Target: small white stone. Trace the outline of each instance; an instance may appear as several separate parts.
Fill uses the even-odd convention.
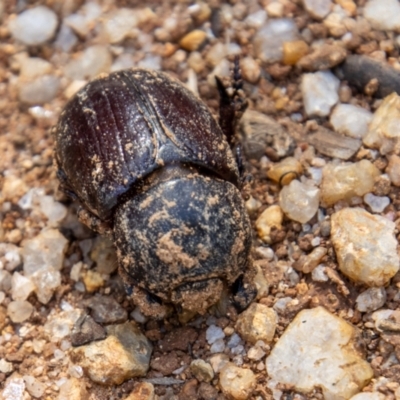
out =
[[[330,11],[332,7],[332,3],[331,0],[303,0],[303,3],[306,10],[313,17],[320,20],[326,17]]]
[[[33,274],[31,278],[34,283],[36,287],[35,291],[39,301],[43,304],[47,304],[49,302],[55,291],[61,284],[61,273],[53,268],[50,267],[45,269],[41,269]]]
[[[137,26],[138,20],[137,14],[135,10],[127,8],[120,8],[105,15],[102,19],[102,23],[105,34],[108,42],[113,44],[120,42],[131,35],[136,36],[136,32],[134,32],[134,28]]]
[[[277,316],[275,311],[264,304],[252,303],[249,308],[241,313],[238,318],[236,324],[236,328],[243,339],[251,343],[255,343],[260,340],[268,343],[273,340],[277,323]]]
[[[6,382],[4,386],[4,390],[2,392],[2,398],[5,400],[24,400],[26,395],[25,388],[25,384],[24,380],[20,377],[15,377],[11,376]]]
[[[29,277],[37,271],[41,269],[53,268],[57,270],[61,270],[64,258],[64,254],[66,250],[68,242],[62,234],[56,229],[42,230],[35,238],[24,241],[23,245],[22,254],[24,261],[24,268],[25,276]]]
[[[255,12],[251,14],[250,14],[246,17],[244,22],[250,27],[258,29],[264,25],[267,19],[267,12],[264,10],[259,10]]]
[[[55,226],[65,218],[67,214],[67,208],[61,203],[54,200],[53,196],[41,196],[39,200],[40,207],[42,212],[48,219],[48,223],[51,227]]]
[[[396,0],[368,0],[364,8],[364,16],[372,25],[375,29],[382,30],[391,30],[400,31],[400,3]]]
[[[347,276],[356,282],[365,284],[372,287],[383,286],[398,272],[400,260],[397,251],[397,241],[394,235],[395,224],[384,217],[372,214],[360,208],[345,208],[331,215],[331,237],[338,261],[340,270]]]
[[[357,309],[361,312],[371,312],[376,310],[380,308],[385,304],[387,296],[385,289],[381,287],[382,288],[370,288],[366,290],[359,295],[356,300],[357,305]]]
[[[362,160],[358,162],[344,165],[327,164],[323,169],[323,175],[321,185],[321,202],[323,206],[331,206],[340,200],[344,200],[348,201],[357,196],[364,196],[366,193],[371,192],[374,186],[375,178],[380,175],[380,172],[375,165],[368,160]]]
[[[29,82],[23,81],[19,83],[19,100],[23,103],[30,105],[35,105],[48,103],[55,98],[58,92],[60,85],[60,78],[54,75],[49,74],[40,76]]]
[[[330,122],[334,128],[336,132],[341,133],[353,138],[361,139],[367,134],[368,130],[368,125],[372,118],[372,113],[364,108],[356,106],[349,104],[338,104],[334,109],[330,117]]]
[[[313,270],[311,275],[313,280],[317,282],[327,282],[329,279],[325,271],[325,267],[326,268],[322,263],[321,265],[319,265]]]
[[[16,18],[11,20],[9,26],[10,31],[13,37],[27,45],[39,45],[49,40],[54,36],[58,23],[57,15],[50,9],[44,6],[36,6],[38,7],[31,8],[19,14]]]
[[[25,375],[23,378],[26,386],[26,390],[27,390],[29,394],[35,398],[42,398],[43,395],[46,388],[46,385],[41,382],[34,377],[33,376]]]
[[[400,118],[400,97],[395,92],[384,98],[380,105],[373,115],[373,117],[369,125],[369,129],[367,134],[363,139],[364,145],[371,148],[378,149],[382,155],[393,153],[397,154],[400,150],[400,130],[398,129],[398,125]]]
[[[280,206],[287,217],[293,220],[304,224],[310,220],[317,212],[319,205],[319,189],[310,185],[302,183],[297,180],[293,180],[290,184],[282,188],[279,197]]]
[[[256,384],[256,378],[253,372],[249,369],[240,368],[235,365],[231,363],[227,363],[223,368],[220,373],[220,386],[222,391],[227,398],[235,400],[245,400],[250,398],[255,388]]]
[[[95,24],[96,20],[99,18],[102,13],[102,9],[100,5],[95,2],[88,2],[80,8],[79,13],[69,15],[64,21],[66,25],[73,29],[79,36],[84,37],[88,34]]]
[[[18,300],[22,301],[27,299],[31,293],[35,290],[35,285],[30,278],[25,277],[18,272],[14,272],[11,283],[12,286],[11,291],[11,295],[14,300]]]
[[[257,346],[253,346],[248,350],[247,355],[248,358],[254,361],[258,361],[264,357],[266,353],[261,347]]]
[[[273,307],[274,310],[279,313],[284,313],[288,304],[292,302],[293,299],[290,297],[285,297],[277,299]]]
[[[320,117],[328,116],[332,107],[339,101],[338,91],[340,82],[330,71],[317,71],[319,72],[303,74],[301,85],[301,92],[302,92],[305,110],[307,115],[312,116],[322,116]]]
[[[85,49],[80,56],[70,61],[65,67],[65,74],[69,79],[79,80],[92,79],[101,73],[105,73],[109,72],[112,64],[112,58],[110,52],[106,46],[98,45],[93,45]]]
[[[228,355],[221,353],[219,354],[215,354],[210,357],[209,361],[215,373],[219,373],[222,368],[229,362],[229,358]]]
[[[367,193],[364,197],[364,201],[370,208],[372,212],[377,213],[382,213],[386,207],[390,204],[390,198],[386,196],[375,196],[375,195],[371,193]]]
[[[210,351],[212,354],[219,353],[223,352],[225,349],[225,343],[223,339],[218,339],[211,345],[210,350]]]
[[[212,326],[209,326],[206,332],[206,339],[208,343],[208,344],[212,345],[213,343],[219,339],[223,339],[225,336],[223,329],[215,325],[210,325]]]
[[[285,18],[273,19],[268,21],[260,28],[255,37],[254,40],[255,57],[260,59],[265,62],[270,63],[281,61],[283,57],[283,46],[284,42],[288,42],[296,40],[298,37],[298,31],[295,23],[293,19]]]
[[[283,4],[278,1],[272,1],[272,2],[266,5],[266,9],[267,13],[268,16],[274,18],[280,18],[283,16],[284,12],[284,8]]]
[[[361,358],[357,349],[357,335],[354,327],[342,319],[331,314],[321,306],[313,309],[300,311],[276,343],[266,361],[267,372],[273,383],[273,389],[278,384],[289,385],[296,391],[308,393],[317,388],[321,388],[325,399],[343,399],[348,398],[357,393],[364,387],[373,376],[373,372],[368,362]]]
[[[10,302],[7,308],[7,314],[14,323],[19,323],[23,322],[28,319],[29,319],[34,309],[32,305],[27,301],[14,301]]]
[[[13,364],[10,362],[8,362],[4,359],[0,359],[0,372],[5,373],[3,374],[8,374],[13,371]]]

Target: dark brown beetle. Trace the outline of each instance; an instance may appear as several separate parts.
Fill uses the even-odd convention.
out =
[[[81,203],[80,220],[99,233],[111,233],[117,249],[119,271],[128,293],[144,314],[160,318],[165,317],[170,302],[190,311],[203,313],[219,300],[224,286],[231,287],[234,302],[243,310],[254,297],[256,292],[250,280],[252,268],[250,259],[251,229],[240,191],[242,178],[239,165],[231,149],[235,117],[244,108],[238,95],[239,83],[230,97],[221,81],[216,79],[221,96],[220,124],[217,123],[206,106],[179,82],[160,72],[138,69],[114,72],[91,81],[71,99],[61,114],[56,130],[55,158],[62,191]],[[240,80],[237,67],[236,80]]]

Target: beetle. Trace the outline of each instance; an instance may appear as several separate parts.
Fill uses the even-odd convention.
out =
[[[79,90],[66,105],[55,128],[55,162],[61,190],[82,205],[78,215],[82,222],[99,233],[111,235],[117,250],[118,270],[129,296],[145,315],[162,318],[169,314],[172,305],[190,312],[204,314],[209,307],[217,303],[225,286],[231,289],[233,301],[242,310],[255,298],[256,290],[252,281],[253,271],[250,253],[251,243],[251,228],[240,189],[243,179],[239,148],[235,145],[234,123],[247,106],[241,95],[240,70],[236,61],[232,89],[230,94],[220,80],[216,77],[220,100],[219,122],[215,120],[206,105],[181,83],[162,72],[140,69],[123,70],[98,77]]]

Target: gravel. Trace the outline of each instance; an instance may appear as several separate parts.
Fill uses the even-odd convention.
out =
[[[113,2],[85,0],[55,0],[38,6],[31,2],[0,2],[0,398],[10,400],[36,398],[63,400],[120,398],[124,400],[247,399],[281,399],[281,395],[308,400],[319,398],[400,399],[400,281],[398,248],[400,220],[399,61],[400,6],[398,0],[302,0],[234,1],[221,4],[206,2]],[[253,255],[258,296],[249,308],[239,314],[224,294],[219,306],[202,317],[173,312],[163,322],[144,317],[131,303],[118,276],[115,251],[111,239],[95,235],[77,220],[77,206],[60,193],[52,156],[53,138],[51,130],[69,97],[96,75],[138,66],[163,70],[183,82],[216,113],[219,104],[214,75],[228,79],[233,55],[240,54],[243,86],[249,105],[238,127],[246,169],[252,178],[243,190],[253,227]]]

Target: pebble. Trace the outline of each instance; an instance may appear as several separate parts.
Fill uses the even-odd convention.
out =
[[[136,37],[134,30],[138,23],[138,17],[136,14],[135,10],[127,8],[120,8],[109,13],[102,17],[102,25],[106,39],[108,43],[115,44],[120,42],[131,35]]]
[[[336,165],[328,164],[323,168],[323,172],[321,186],[321,202],[323,206],[331,206],[341,200],[349,200],[356,196],[363,196],[373,190],[375,178],[380,175],[380,171],[368,160],[362,160],[358,162],[346,165]]]
[[[58,342],[67,337],[71,334],[72,329],[74,325],[81,316],[81,311],[77,309],[68,310],[59,312],[53,311],[48,315],[47,320],[44,326],[44,332],[47,339],[51,341]]]
[[[17,300],[19,301],[11,301],[8,305],[7,310],[7,314],[13,323],[21,323],[29,319],[33,312],[34,308],[28,301],[21,301]]]
[[[21,58],[20,65],[20,72],[19,79],[31,80],[39,76],[46,74],[51,73],[53,68],[51,63],[39,57],[25,57]]]
[[[46,385],[38,380],[34,377],[29,375],[22,376],[25,383],[25,387],[28,393],[35,398],[42,398],[46,388]]]
[[[366,290],[359,295],[356,300],[356,305],[357,309],[361,312],[371,312],[375,311],[384,306],[387,297],[386,290],[382,287],[378,288],[370,288]]]
[[[314,71],[327,70],[332,68],[336,66],[342,62],[346,58],[347,54],[346,49],[342,47],[337,45],[323,44],[315,49],[311,54],[306,55],[299,61],[297,65],[304,70],[309,71]]]
[[[113,324],[125,322],[127,319],[127,312],[114,298],[110,296],[97,295],[84,302],[84,305],[91,309],[91,315],[96,322],[102,324]]]
[[[88,343],[98,340],[105,339],[106,335],[105,329],[100,325],[95,322],[91,316],[83,314],[76,322],[73,328],[70,336],[71,342],[73,346],[81,346]]]
[[[79,13],[72,14],[67,16],[64,21],[65,21],[66,25],[73,29],[75,33],[82,37],[86,37],[89,33],[91,29],[95,26],[96,21],[102,13],[102,9],[100,5],[94,2],[88,2],[79,9]]]
[[[225,349],[225,343],[223,339],[218,339],[211,345],[210,350],[210,351],[212,354],[219,353],[223,352]]]
[[[63,264],[65,251],[66,251],[68,242],[64,236],[57,229],[44,229],[36,237],[24,241],[22,249],[22,256],[24,264],[23,266],[24,272],[27,277],[31,276],[36,272],[42,269],[45,270],[49,268],[52,268],[58,271],[61,270]]]
[[[297,179],[303,172],[301,163],[297,159],[293,157],[286,157],[282,161],[273,164],[267,173],[268,178],[279,184],[283,186],[288,185],[293,179]]]
[[[259,64],[251,57],[245,57],[241,59],[240,63],[242,76],[245,81],[252,83],[257,83],[261,75],[261,69]]]
[[[12,376],[8,378],[4,385],[4,389],[1,393],[3,400],[26,400],[28,395],[25,391],[25,382],[20,376],[16,375],[12,375]]]
[[[21,265],[22,261],[21,252],[21,248],[9,243],[0,243],[0,257],[3,263],[3,268],[8,271],[12,271]]]
[[[298,31],[295,23],[293,19],[285,18],[273,19],[267,21],[258,31],[253,41],[255,54],[255,58],[258,58],[265,62],[269,63],[280,62],[283,58],[283,43],[293,41],[298,38]]]
[[[331,10],[332,6],[332,4],[331,0],[303,0],[303,4],[306,10],[312,17],[316,19],[321,20],[326,17]]]
[[[210,325],[207,330],[206,333],[206,339],[208,343],[208,344],[212,345],[215,342],[220,339],[223,339],[225,336],[223,329],[215,325]]]
[[[368,0],[363,10],[363,14],[366,19],[371,23],[374,28],[379,30],[398,31],[400,30],[400,3],[396,0]]]
[[[323,117],[328,116],[332,107],[338,102],[339,98],[338,93],[340,82],[330,71],[317,71],[319,72],[303,74],[301,84],[301,90],[303,98],[305,110],[308,116],[319,116]]]
[[[338,104],[333,110],[330,117],[330,122],[335,130],[337,132],[356,139],[361,139],[367,134],[368,130],[368,126],[372,118],[372,113],[369,111],[361,107],[348,104]]]
[[[249,308],[240,314],[236,323],[236,328],[241,337],[245,340],[253,344],[260,340],[269,343],[273,340],[277,323],[277,316],[274,310],[262,304],[254,303],[249,306]]]
[[[283,4],[278,1],[273,1],[269,3],[266,6],[267,15],[270,17],[275,18],[280,18],[283,16],[284,12],[284,8]]]
[[[49,74],[38,77],[30,82],[22,81],[19,84],[19,101],[28,105],[39,105],[43,104],[48,103],[55,98],[58,92],[60,85],[60,79],[54,75]]]
[[[13,364],[10,362],[8,362],[4,359],[0,359],[0,371],[1,373],[8,374],[12,372],[13,370]]]
[[[102,275],[96,271],[92,270],[88,270],[82,273],[82,279],[85,286],[86,291],[90,293],[92,293],[103,287],[104,283],[105,283],[104,279]]]
[[[0,194],[1,198],[5,200],[12,200],[15,198],[19,198],[23,196],[28,190],[26,183],[21,179],[11,174],[6,176],[3,181],[2,190]]]
[[[283,42],[283,64],[288,65],[296,65],[300,59],[302,59],[309,51],[309,47],[307,43],[301,40],[297,40],[293,41]]]
[[[213,369],[213,370],[216,374],[220,372],[223,367],[229,362],[229,357],[227,354],[219,353],[211,356],[210,355],[209,361]]]
[[[387,157],[389,161],[387,168],[386,167],[386,172],[388,175],[392,184],[396,186],[400,186],[400,157],[396,155],[391,155]]]
[[[321,262],[322,258],[327,254],[327,249],[323,247],[316,247],[310,254],[306,255],[302,255],[299,260],[298,260],[293,264],[293,268],[304,273],[309,273],[313,271]]]
[[[289,185],[283,187],[279,195],[279,203],[283,211],[288,218],[296,222],[305,223],[309,221],[316,213],[318,211],[320,194],[320,190],[312,185],[305,184],[297,180],[293,180]]]
[[[386,218],[369,213],[363,209],[359,208],[345,208],[332,215],[331,220],[332,228],[331,237],[338,261],[340,270],[348,277],[358,283],[362,283],[372,287],[383,286],[396,274],[399,269],[399,257],[397,253],[397,242],[394,235],[395,224]]]
[[[154,385],[149,382],[137,382],[133,390],[124,400],[155,400],[156,398]]]
[[[266,361],[267,372],[272,381],[269,385],[276,389],[276,384],[292,386],[296,391],[307,393],[321,387],[325,399],[335,399],[348,398],[360,391],[369,381],[373,376],[373,371],[367,362],[361,358],[358,351],[357,336],[355,328],[344,320],[330,313],[322,307],[300,311],[276,343]]]
[[[369,126],[369,130],[367,134],[363,139],[363,143],[368,147],[379,149],[380,153],[383,155],[393,152],[398,153],[400,150],[400,132],[397,128],[397,125],[400,118],[400,96],[395,93],[392,93],[383,100],[379,107],[375,112]]]
[[[72,349],[70,355],[72,360],[83,368],[92,381],[104,385],[118,385],[131,378],[145,375],[149,367],[150,358],[152,350],[152,346],[150,342],[141,332],[135,323],[131,322],[127,322],[123,324],[108,326],[107,329],[108,337],[104,340],[95,342],[79,347]]]
[[[185,50],[190,51],[194,51],[198,50],[205,40],[207,36],[206,32],[201,30],[193,30],[187,34],[181,39],[179,43],[181,47]]]
[[[89,47],[88,47],[77,57],[72,60],[65,66],[64,73],[67,77],[73,80],[80,80],[91,79],[102,73],[109,73],[112,63],[112,58],[110,52],[106,46],[100,45],[94,45]]]
[[[214,373],[213,369],[211,365],[205,361],[201,359],[196,359],[198,360],[193,360],[190,365],[190,369],[192,373],[196,378],[198,381],[203,382],[211,382],[214,377]]]
[[[250,159],[255,159],[259,160],[265,153],[266,147],[272,148],[277,158],[282,158],[292,153],[296,146],[294,140],[289,134],[286,128],[285,128],[274,119],[262,113],[248,109],[241,118],[239,127],[245,154]]]
[[[256,298],[259,299],[268,296],[269,292],[269,284],[265,274],[258,261],[254,261],[254,266],[256,273],[256,274],[254,278],[254,283],[257,289],[257,294]],[[263,262],[262,260],[261,263]]]
[[[260,239],[266,243],[271,244],[271,239],[270,234],[272,228],[282,229],[283,213],[281,207],[278,205],[272,205],[263,211],[257,219],[255,223],[256,230]]]
[[[58,396],[55,400],[80,400],[85,399],[89,397],[86,389],[84,381],[75,377],[71,377],[63,383],[60,387],[60,391]]]
[[[367,193],[364,197],[364,203],[368,205],[372,212],[377,213],[382,213],[386,207],[390,204],[390,198],[386,196],[375,196],[375,195],[371,193]]]
[[[40,196],[39,201],[41,212],[47,217],[48,221],[47,225],[53,227],[58,225],[67,215],[67,209],[64,205],[59,202],[55,201],[53,196]]]
[[[343,78],[347,81],[349,85],[356,87],[360,91],[364,92],[370,85],[371,80],[377,81],[377,86],[374,95],[380,98],[387,96],[394,92],[400,94],[400,74],[399,70],[390,64],[365,55],[349,55],[341,66],[341,70],[343,74]]]
[[[321,264],[322,265],[318,265],[312,272],[311,276],[314,281],[319,282],[327,282],[329,279],[325,271],[326,267],[325,266]]]
[[[257,29],[264,25],[267,19],[267,12],[264,10],[259,10],[252,13],[250,14],[246,17],[244,22],[249,26]]]
[[[250,369],[246,369],[238,367],[232,363],[227,363],[220,372],[220,377],[219,382],[221,389],[223,393],[228,399],[239,400],[246,400],[250,398],[256,386],[256,378],[254,374]]]
[[[61,284],[61,273],[53,268],[49,266],[48,268],[39,270],[32,275],[31,278],[36,287],[35,292],[39,301],[43,304],[47,304],[52,297],[55,291]]]
[[[11,281],[11,296],[13,300],[17,300],[22,301],[26,300],[35,289],[35,286],[31,279],[27,278],[18,272],[17,271],[13,273]]]
[[[50,40],[54,36],[58,23],[58,19],[56,13],[47,7],[43,6],[38,6],[26,10],[10,21],[9,26],[10,31],[14,39],[21,41],[24,44],[29,46],[40,45]]]

